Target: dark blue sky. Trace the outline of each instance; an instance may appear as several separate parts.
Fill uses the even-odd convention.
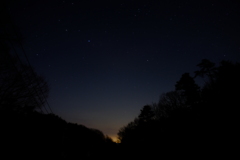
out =
[[[16,1],[10,0],[8,4],[8,9],[15,23],[21,32],[24,38],[23,46],[29,58],[30,62],[37,72],[45,77],[51,88],[48,100],[53,112],[69,122],[79,123],[91,128],[96,128],[113,137],[117,134],[118,130],[136,117],[143,106],[157,101],[162,93],[173,90],[175,84],[184,72],[189,72],[193,75],[193,71],[197,70],[196,65],[204,58],[217,63],[223,60],[240,61],[240,55],[240,21],[239,1],[229,1],[223,2],[210,0],[206,1],[139,1],[135,0],[121,1],[97,1],[85,0],[81,1],[73,0],[64,0],[34,1],[26,0]]]

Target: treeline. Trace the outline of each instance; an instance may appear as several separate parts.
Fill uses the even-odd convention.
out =
[[[51,108],[47,109],[46,104],[49,91],[49,87],[44,78],[36,74],[30,66],[22,63],[17,57],[10,53],[10,48],[6,40],[2,35],[2,38],[0,42],[0,128],[1,126],[0,135],[1,148],[0,157],[8,157],[8,159],[24,158],[31,159],[43,158],[64,159],[73,159],[77,158],[88,159],[93,159],[101,157],[111,157],[114,152],[113,149],[116,144],[109,137],[104,135],[101,131],[95,129],[91,129],[81,125],[67,122],[56,115],[52,113],[44,114],[43,111],[51,112]]]
[[[55,159],[95,159],[101,157],[107,158],[112,156],[114,152],[113,149],[116,144],[109,137],[104,135],[101,131],[95,129],[91,129],[81,125],[67,122],[56,115],[53,114],[51,108],[47,108],[47,99],[49,91],[49,86],[45,79],[37,74],[30,65],[23,62],[17,51],[21,50],[22,47],[20,34],[16,32],[16,28],[12,22],[10,16],[7,11],[7,7],[3,3],[0,7],[1,26],[0,24],[0,128],[0,142],[1,144],[0,159],[46,159],[50,158]]]
[[[33,158],[31,159],[40,158],[69,159],[78,158],[87,159],[91,159],[99,157],[105,157],[109,156],[114,152],[109,152],[116,144],[108,137],[104,135],[101,131],[94,129],[90,129],[82,125],[67,122],[59,117],[53,114],[42,114],[38,112],[34,112],[27,114],[23,114],[15,112],[1,112],[0,118],[1,130],[1,157],[7,156],[9,158]]]
[[[215,66],[215,64],[206,59],[204,59],[198,64],[199,70],[195,72],[193,77],[188,73],[184,73],[180,79],[175,85],[175,90],[165,93],[160,96],[159,102],[144,106],[141,110],[139,115],[131,122],[121,128],[118,133],[118,137],[123,147],[126,154],[130,155],[134,158],[139,157],[154,157],[158,155],[161,157],[176,158],[181,156],[186,157],[191,155],[200,156],[212,155],[217,156],[226,155],[231,156],[234,151],[234,144],[236,144],[239,122],[238,109],[240,105],[239,97],[240,85],[240,64],[227,61],[222,61],[219,66]],[[196,78],[200,78],[206,83],[201,87],[194,82]]]

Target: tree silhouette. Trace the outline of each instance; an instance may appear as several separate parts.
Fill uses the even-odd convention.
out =
[[[121,143],[136,143],[137,139],[138,139],[136,134],[138,127],[139,123],[139,119],[137,118],[135,118],[134,121],[130,122],[125,126],[121,127],[119,131],[118,132],[118,139],[119,139]]]
[[[205,59],[199,64],[200,70],[195,72],[196,76],[208,78],[202,89],[197,85],[192,77],[187,73],[183,74],[179,81],[178,80],[175,86],[175,91],[168,92],[161,95],[158,103],[154,103],[152,106],[148,105],[144,106],[139,115],[136,119],[120,129],[118,134],[122,143],[124,147],[130,146],[127,149],[135,148],[134,157],[135,158],[146,156],[149,157],[153,156],[153,151],[161,152],[160,156],[172,154],[185,157],[191,153],[204,155],[215,155],[214,149],[219,152],[228,154],[230,149],[232,153],[234,149],[233,145],[238,137],[239,133],[238,129],[239,119],[238,112],[240,83],[240,64],[227,61],[222,61],[218,67],[213,63]],[[128,152],[125,151],[126,154],[132,154]]]
[[[154,105],[154,113],[157,120],[158,118],[158,120],[169,116],[169,113],[173,110],[184,107],[186,107],[186,97],[182,95],[182,92],[178,91],[169,91],[171,92],[164,93],[161,95],[158,103]]]
[[[49,92],[49,88],[47,83],[43,77],[39,76],[34,72],[30,66],[25,65],[21,64],[15,59],[12,56],[9,52],[7,53],[1,52],[0,57],[0,67],[1,65],[0,72],[0,108],[2,109],[19,110],[17,111],[24,110],[31,110],[39,108],[44,104]]]
[[[194,72],[195,74],[194,78],[195,77],[198,77],[199,76],[203,78],[206,76],[209,78],[210,82],[211,83],[212,83],[214,79],[214,75],[216,71],[215,63],[212,62],[206,59],[203,59],[197,66],[201,69],[199,70]]]
[[[12,22],[10,16],[7,11],[7,8],[4,4],[0,6],[0,15],[1,19],[0,32],[0,109],[9,110],[16,110],[25,112],[28,111],[32,111],[33,109],[40,108],[44,104],[47,97],[48,97],[49,87],[47,83],[43,77],[36,74],[36,72],[32,69],[30,65],[25,65],[27,64],[22,63],[15,48],[16,45],[21,46],[21,38],[20,34],[16,30],[16,28]]]
[[[154,116],[154,114],[152,110],[152,107],[149,105],[145,105],[141,111],[139,117],[138,115],[139,121],[144,123],[145,121],[145,123],[151,121]]]
[[[199,91],[200,87],[196,84],[194,80],[189,74],[190,73],[184,73],[180,79],[180,80],[176,82],[175,89],[176,90],[182,92],[182,96],[186,97],[186,104],[189,105],[193,105],[195,103],[199,100]]]
[[[0,135],[1,147],[1,157],[6,157],[14,159],[19,158],[31,159],[38,158],[42,159],[46,158],[55,159],[74,159],[78,158],[83,159],[89,159],[106,158],[105,154],[107,150],[113,151],[115,144],[108,136],[104,136],[102,132],[96,129],[90,129],[82,125],[70,123],[53,114],[47,114],[39,113],[37,109],[42,107],[46,101],[49,91],[49,86],[43,77],[36,74],[30,65],[23,64],[15,50],[15,44],[21,45],[19,43],[19,37],[12,29],[12,24],[10,18],[4,5],[0,5],[0,31],[0,122],[1,130]],[[110,159],[114,152],[110,153],[106,156]]]

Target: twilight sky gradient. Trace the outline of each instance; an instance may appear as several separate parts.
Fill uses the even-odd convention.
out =
[[[143,0],[112,1],[86,0],[25,0],[17,1],[11,0],[7,2],[9,12],[24,37],[23,45],[31,64],[39,74],[45,76],[51,88],[48,100],[54,114],[58,115],[69,122],[82,124],[90,128],[95,128],[112,137],[116,136],[118,130],[136,117],[144,105],[157,102],[161,93],[173,90],[175,84],[184,72],[190,72],[193,76],[193,71],[199,69],[195,66],[204,58],[217,63],[223,60],[240,61],[240,6],[238,1],[227,1],[223,2],[211,0],[188,1],[184,0],[177,1]]]

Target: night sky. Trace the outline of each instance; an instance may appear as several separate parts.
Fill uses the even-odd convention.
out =
[[[173,90],[175,84],[184,72],[190,72],[192,76],[194,71],[199,69],[195,66],[205,58],[218,64],[222,60],[228,60],[235,62],[240,60],[240,6],[238,0],[221,2],[212,0],[188,1],[183,0],[179,1],[141,0],[116,1],[66,0],[25,0],[17,1],[9,0],[8,9],[14,23],[20,31],[23,37],[23,46],[31,64],[38,74],[45,77],[50,86],[50,91],[48,101],[53,113],[70,122],[81,124],[87,127],[99,129],[105,134],[111,137],[116,137],[118,130],[138,116],[142,107],[147,104],[158,102],[160,94]],[[19,55],[23,54],[19,49]]]

